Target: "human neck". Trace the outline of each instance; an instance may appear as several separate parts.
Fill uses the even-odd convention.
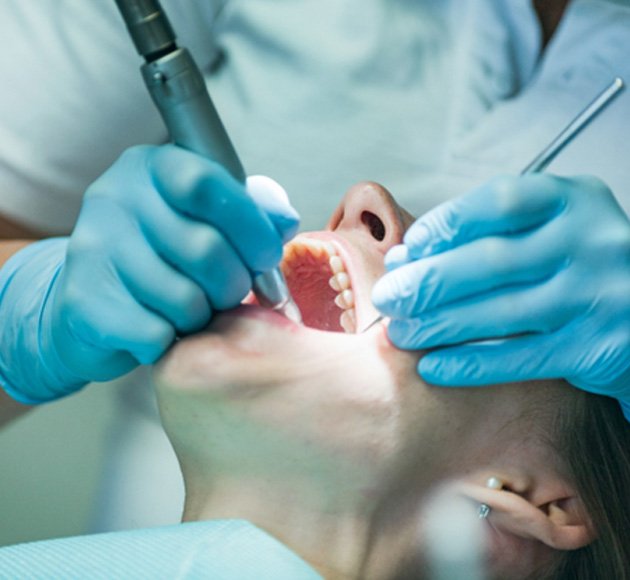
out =
[[[193,484],[187,486],[187,495],[183,521],[194,521],[216,519],[244,519],[268,532],[314,567],[327,579],[347,580],[358,578],[366,553],[371,515],[366,505],[359,505],[346,499],[332,501],[311,486],[292,481],[283,486],[276,480],[267,484],[263,478],[257,478],[248,482],[241,477],[219,477],[212,482],[211,490]]]

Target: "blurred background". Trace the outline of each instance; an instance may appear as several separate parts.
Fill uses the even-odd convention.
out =
[[[27,541],[80,534],[86,531],[95,509],[94,500],[103,464],[107,430],[114,418],[114,401],[118,394],[111,385],[92,384],[77,395],[37,408],[0,430],[0,546]]]

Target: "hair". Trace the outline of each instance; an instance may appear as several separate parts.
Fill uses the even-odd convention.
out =
[[[630,423],[625,419],[618,403],[613,399],[580,391],[559,409],[554,433],[552,437],[556,451],[564,462],[568,478],[573,484],[586,512],[592,521],[597,537],[591,544],[583,548],[563,554],[549,578],[556,580],[630,580]]]

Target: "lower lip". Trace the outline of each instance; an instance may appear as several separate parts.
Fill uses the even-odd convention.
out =
[[[287,318],[278,312],[255,304],[242,304],[242,305],[226,313],[226,314],[240,317],[244,317],[261,321],[275,326],[289,328],[302,328],[301,326]]]

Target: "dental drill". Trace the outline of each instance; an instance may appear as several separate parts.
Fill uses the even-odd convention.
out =
[[[238,156],[208,93],[202,74],[188,50],[177,45],[174,31],[158,0],[115,0],[121,13],[137,51],[146,60],[140,70],[148,90],[175,144],[186,149],[217,161],[237,180],[244,184],[246,175]],[[278,312],[296,322],[301,323],[301,316],[298,308],[291,296],[283,275],[278,267],[268,272],[255,273],[253,280],[253,291],[260,305]]]
[[[617,77],[570,122],[519,174],[524,175],[543,172],[546,168],[565,147],[600,113],[626,87],[622,78]],[[380,315],[360,332],[364,333],[385,319],[385,315]]]

